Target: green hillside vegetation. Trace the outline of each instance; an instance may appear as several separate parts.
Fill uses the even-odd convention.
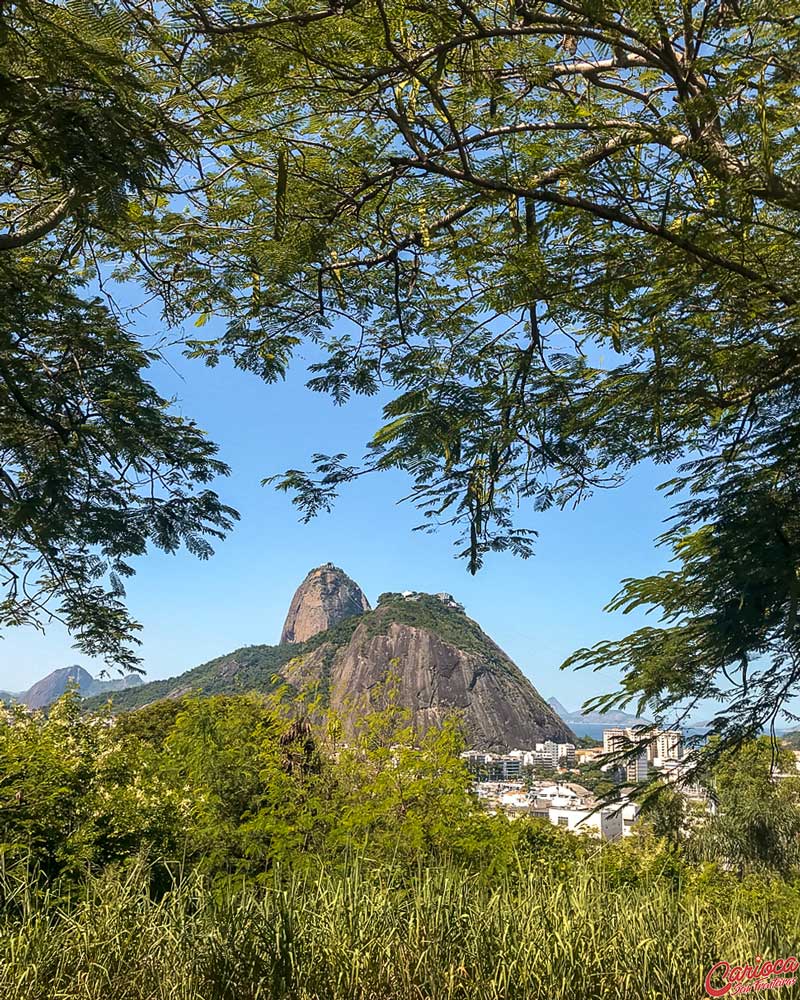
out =
[[[793,954],[798,941],[800,902],[796,891],[768,883],[763,894],[753,882],[743,885],[721,876],[660,874],[653,863],[623,873],[637,858],[633,851],[611,849],[581,866],[531,865],[492,880],[447,865],[415,872],[407,879],[365,863],[354,863],[348,872],[297,873],[271,872],[259,886],[235,881],[221,886],[192,875],[161,900],[144,891],[147,869],[90,881],[84,898],[67,913],[27,885],[21,890],[7,875],[0,890],[15,895],[21,916],[7,910],[0,920],[0,934],[11,947],[12,960],[0,966],[0,992],[6,1000],[93,1000],[110,997],[134,1000],[175,997],[209,1000],[333,1000],[383,998],[394,1000],[593,1000],[603,996],[619,1000],[699,1000],[704,973],[722,956]]]
[[[219,656],[176,677],[153,681],[136,688],[116,693],[110,698],[101,696],[83,700],[84,708],[93,712],[110,701],[115,711],[136,709],[163,698],[192,693],[209,695],[252,691],[268,694],[287,684],[282,678],[276,676],[278,671],[296,657],[301,657],[325,644],[330,644],[332,652],[349,642],[360,619],[352,618],[338,624],[303,643],[276,645],[257,645],[242,647],[230,653]]]
[[[407,599],[398,594],[384,594],[379,599],[378,607],[365,618],[364,626],[370,636],[385,633],[394,622],[431,631],[443,641],[465,652],[479,656],[499,670],[514,676],[521,675],[513,662],[503,655],[475,621],[457,608],[449,607],[433,594],[419,594],[413,599]]]
[[[267,692],[274,688],[270,678],[293,656],[289,647],[258,645],[239,648],[231,653],[217,657],[182,674],[171,678],[149,682],[137,688],[117,693],[110,698],[102,696],[84,699],[84,705],[89,710],[93,710],[110,701],[116,710],[126,710],[138,708],[160,699],[192,691],[196,693],[215,694],[225,691],[252,690]],[[227,675],[220,669],[227,665],[235,668],[235,672]]]

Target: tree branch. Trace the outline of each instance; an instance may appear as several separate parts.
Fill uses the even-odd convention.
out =
[[[75,188],[71,188],[63,198],[47,215],[37,222],[14,233],[0,234],[0,251],[12,250],[36,241],[46,235],[60,224],[68,214],[76,193]]]

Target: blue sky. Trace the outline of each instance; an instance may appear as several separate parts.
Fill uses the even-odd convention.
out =
[[[290,467],[305,467],[311,452],[348,451],[358,457],[379,421],[379,401],[359,399],[342,408],[306,389],[302,355],[286,383],[268,386],[224,363],[214,370],[176,356],[150,373],[162,393],[177,398],[177,409],[195,418],[216,442],[234,473],[218,484],[219,493],[241,512],[241,521],[210,561],[201,563],[187,554],[168,556],[155,552],[137,562],[137,575],[128,585],[129,606],[143,625],[141,655],[149,679],[172,676],[241,645],[276,642],[292,593],[310,568],[330,559],[358,581],[372,602],[385,590],[451,591],[465,605],[467,611],[518,664],[545,698],[555,694],[570,710],[590,696],[613,688],[614,673],[561,672],[558,664],[577,647],[625,633],[642,620],[601,611],[624,576],[645,574],[663,568],[668,554],[653,545],[668,508],[654,487],[667,476],[667,469],[640,468],[625,487],[594,496],[576,510],[522,514],[519,519],[540,532],[535,556],[525,562],[509,555],[491,555],[477,577],[470,577],[462,560],[455,560],[452,535],[411,532],[421,516],[410,504],[398,504],[408,485],[401,473],[367,477],[346,488],[334,512],[303,526],[288,496],[259,485],[262,478]],[[74,650],[66,633],[54,624],[44,636],[27,630],[8,631],[0,646],[0,688],[20,691],[53,668],[79,662],[96,675],[103,667]]]

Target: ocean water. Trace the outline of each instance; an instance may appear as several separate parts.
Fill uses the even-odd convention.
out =
[[[582,723],[568,724],[576,736],[588,736],[598,740],[602,740],[604,729],[614,728],[615,724]],[[680,727],[683,733],[685,738],[707,735],[708,729],[694,727]],[[776,730],[776,734],[779,736],[786,730]]]

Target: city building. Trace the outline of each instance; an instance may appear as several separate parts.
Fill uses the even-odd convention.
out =
[[[641,783],[647,780],[649,768],[648,752],[646,747],[642,747],[634,757],[627,759],[625,763],[626,781],[630,784],[636,784]]]
[[[497,754],[468,751],[460,755],[465,761],[469,770],[478,780],[491,782],[512,780],[521,776],[523,763],[521,758],[515,754]]]
[[[546,755],[548,755],[554,767],[560,766],[563,762],[569,766],[575,764],[576,754],[576,749],[574,744],[568,743],[556,743],[553,741],[545,741],[543,748]]]
[[[653,753],[651,759],[657,758],[661,760],[679,760],[682,756],[682,735],[680,731],[676,730],[656,731],[653,746]]]
[[[642,745],[649,765],[664,760],[676,760],[682,758],[682,733],[677,730],[663,730],[611,727],[603,731],[603,754],[618,754],[630,750],[632,745]],[[637,773],[641,773],[637,756]],[[629,773],[628,781],[634,780]]]
[[[688,763],[682,760],[667,760],[660,763],[659,769],[662,780],[673,788],[687,799],[704,802],[711,812],[715,812],[715,807],[705,788],[699,784]]]
[[[608,729],[603,729],[603,750],[604,754],[616,753],[622,751],[628,733],[633,731],[618,727],[613,727]]]
[[[522,816],[538,818],[577,834],[583,833],[609,840],[615,840],[629,835],[639,809],[638,805],[624,797],[620,801],[610,805],[601,805],[588,789],[574,782],[561,782],[542,779],[528,789],[522,782],[478,780],[475,786],[477,795],[483,806],[492,814],[502,812],[512,819]],[[476,755],[472,756],[494,757],[503,755]]]
[[[571,832],[580,833],[585,832],[606,840],[617,840],[630,834],[630,824],[626,824],[625,809],[630,806],[636,807],[633,803],[608,805],[597,809],[590,806],[579,808],[562,808],[552,807],[549,811],[550,822]]]
[[[571,782],[556,782],[554,783],[537,783],[534,789],[535,796],[538,801],[545,802],[552,806],[570,808],[590,803],[594,804],[594,800],[590,792],[582,786]]]

